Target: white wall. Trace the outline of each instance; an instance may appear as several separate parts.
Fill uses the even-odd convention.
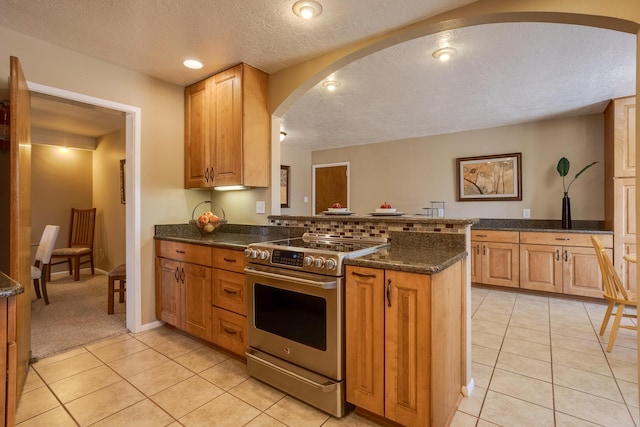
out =
[[[351,207],[357,213],[367,213],[386,200],[405,213],[418,213],[433,200],[446,201],[446,217],[509,218],[522,218],[522,208],[529,208],[533,219],[561,219],[562,180],[556,170],[557,161],[565,155],[571,162],[570,177],[574,176],[583,166],[594,161],[600,162],[579,177],[570,190],[573,220],[604,220],[604,119],[602,114],[592,115],[538,122],[406,140],[312,152],[312,164],[319,164],[349,161],[351,166]],[[523,201],[505,202],[456,202],[456,158],[509,153],[522,152]]]
[[[284,215],[312,215],[312,177],[311,152],[307,150],[281,145],[281,164],[290,166],[290,197],[289,204],[290,208],[282,208],[281,213]],[[307,196],[307,202],[303,200]]]

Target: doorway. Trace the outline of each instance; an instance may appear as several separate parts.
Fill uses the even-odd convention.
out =
[[[314,215],[320,214],[336,203],[340,204],[344,207],[349,208],[350,199],[349,162],[337,163],[319,165],[313,165],[313,197]]]

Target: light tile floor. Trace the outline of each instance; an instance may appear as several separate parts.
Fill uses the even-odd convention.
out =
[[[375,426],[372,422],[352,413],[341,419],[334,418],[249,377],[243,363],[167,328],[158,328],[138,334],[127,334],[38,361],[30,370],[17,413],[18,426],[250,426]],[[605,352],[608,331],[602,338],[597,335],[605,308],[604,304],[504,290],[473,287],[472,292],[472,326],[473,374],[476,386],[472,396],[463,400],[451,426],[638,426],[637,345],[635,331],[621,330],[612,353]]]

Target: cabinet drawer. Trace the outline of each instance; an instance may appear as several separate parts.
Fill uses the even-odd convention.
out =
[[[540,232],[520,232],[520,242],[524,244],[537,244],[546,245],[569,246],[592,247],[591,234],[575,233],[562,233]],[[596,236],[603,244],[607,248],[613,248],[613,235],[597,234]]]
[[[160,240],[156,240],[156,256],[196,264],[211,266],[211,247],[171,241]]]
[[[490,242],[509,243],[519,243],[519,233],[516,231],[508,231],[486,230],[475,230],[471,229],[471,240],[478,241]]]
[[[244,273],[245,261],[244,252],[239,250],[238,251],[234,250],[213,248],[213,253],[212,262],[214,267],[226,270]]]
[[[236,354],[244,356],[247,346],[247,338],[246,334],[247,328],[247,317],[215,307],[213,309],[213,334],[212,341],[216,344]]]
[[[247,309],[245,275],[241,273],[227,271],[219,269],[214,269],[212,288],[212,305],[240,314],[246,315]]]

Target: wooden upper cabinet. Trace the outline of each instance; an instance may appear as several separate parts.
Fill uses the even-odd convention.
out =
[[[636,165],[635,145],[636,135],[636,100],[634,95],[630,97],[620,98],[611,100],[605,111],[605,151],[606,155],[605,174],[614,177],[634,177]]]
[[[270,183],[270,117],[268,109],[268,74],[245,64],[240,64],[185,88],[185,188],[197,188],[217,186],[240,185],[251,187],[268,187]]]

